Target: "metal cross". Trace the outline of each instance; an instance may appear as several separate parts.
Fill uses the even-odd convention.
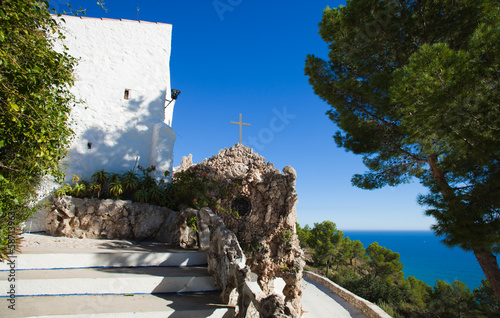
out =
[[[239,117],[239,122],[232,121],[229,123],[234,124],[240,125],[239,126],[239,143],[242,144],[242,127],[243,125],[248,126],[252,126],[248,123],[243,123],[242,120],[242,115],[240,112]]]

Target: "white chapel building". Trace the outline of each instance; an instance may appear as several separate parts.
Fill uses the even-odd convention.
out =
[[[69,54],[79,59],[76,69],[76,80],[72,92],[85,103],[78,105],[71,111],[74,123],[75,138],[64,161],[67,182],[75,175],[87,180],[97,170],[103,169],[109,172],[123,172],[131,169],[138,165],[146,167],[153,165],[157,166],[156,177],[162,177],[165,170],[172,171],[175,132],[172,128],[173,112],[178,91],[172,92],[170,81],[170,69],[171,39],[172,25],[168,24],[128,20],[64,16],[65,37],[64,43],[69,50]]]
[[[171,51],[171,40],[172,24],[116,19],[62,16],[65,39],[56,49],[61,50],[64,43],[70,55],[78,59],[78,64],[75,71],[75,84],[71,90],[74,95],[83,102],[72,109],[71,115],[72,125],[75,135],[67,156],[62,163],[65,174],[65,182],[70,182],[74,174],[83,179],[90,180],[92,174],[98,170],[103,169],[108,172],[124,172],[140,165],[147,167],[155,165],[154,177],[159,178],[164,177],[164,170],[172,172],[174,143],[177,136],[172,128],[173,111],[179,91],[171,89],[169,64]],[[46,210],[42,209],[26,225],[29,232],[41,231],[45,229]],[[53,184],[42,187],[48,192],[54,188]]]

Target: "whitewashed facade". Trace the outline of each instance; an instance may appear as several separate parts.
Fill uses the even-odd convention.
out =
[[[171,127],[175,102],[171,97],[170,74],[171,34],[172,28],[170,24],[125,20],[87,18],[83,17],[63,16],[66,36],[64,42],[72,56],[79,58],[76,74],[76,83],[72,90],[76,97],[82,99],[86,104],[76,106],[72,113],[74,123],[75,138],[70,148],[69,154],[64,161],[67,182],[75,175],[88,179],[95,170],[104,169],[109,172],[123,172],[131,169],[137,164],[147,167],[155,164],[157,177],[161,177],[165,170],[172,170],[175,133]]]

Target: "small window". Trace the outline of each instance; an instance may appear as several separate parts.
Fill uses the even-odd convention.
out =
[[[129,100],[130,98],[130,89],[125,89],[124,94],[124,99]]]
[[[251,205],[247,198],[241,197],[237,198],[231,202],[231,209],[233,212],[237,212],[239,216],[245,216],[249,214],[251,210]]]

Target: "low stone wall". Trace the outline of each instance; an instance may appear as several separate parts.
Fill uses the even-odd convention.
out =
[[[121,200],[82,199],[69,196],[52,197],[52,204],[46,220],[46,231],[53,235],[77,238],[108,239],[120,239],[136,241],[151,241],[168,243],[185,248],[194,248],[198,246],[197,232],[186,225],[186,219],[197,215],[197,210],[189,209],[178,212],[162,207]]]
[[[307,271],[303,271],[303,275],[321,284],[337,295],[339,296],[352,305],[362,311],[365,316],[369,318],[391,318],[391,316],[384,312],[381,308],[374,304],[354,294],[349,291],[326,278],[311,272]]]

